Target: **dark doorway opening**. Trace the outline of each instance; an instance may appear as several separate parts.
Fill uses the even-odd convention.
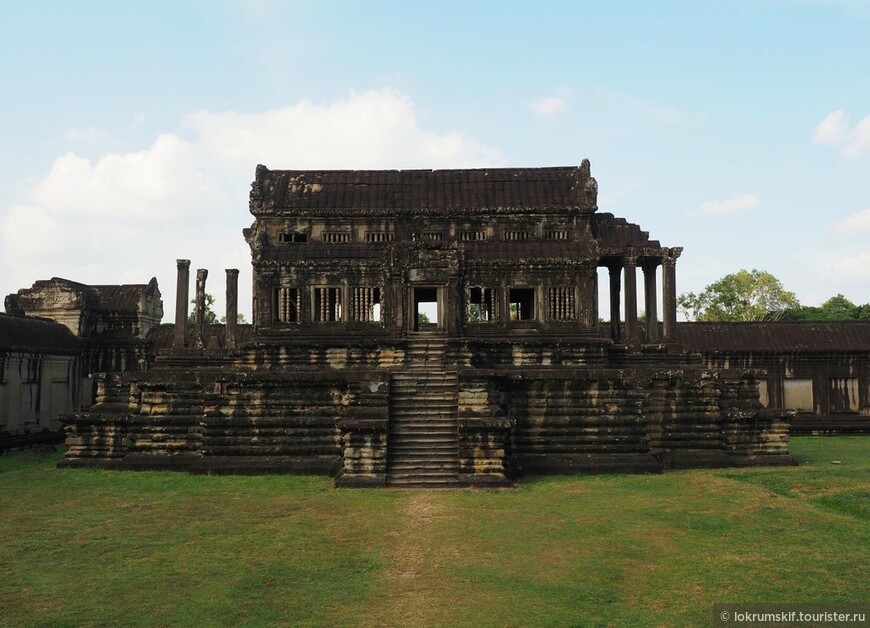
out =
[[[509,291],[509,298],[510,320],[514,321],[531,320],[535,319],[535,292],[533,288],[511,288]]]
[[[435,331],[442,328],[442,320],[441,309],[439,301],[439,289],[436,287],[415,287],[413,290],[413,302],[411,328],[415,331]]]

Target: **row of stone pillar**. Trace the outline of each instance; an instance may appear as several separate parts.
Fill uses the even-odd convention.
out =
[[[636,272],[639,259],[629,252],[622,260],[608,264],[610,286],[611,338],[616,342],[624,342],[630,345],[635,345],[641,342],[651,343],[672,342],[676,340],[676,319],[677,305],[675,267],[676,261],[683,249],[678,247],[663,250],[662,258],[645,258],[641,263],[644,282],[644,302],[647,321],[645,339],[640,339],[637,311],[637,281]],[[660,336],[658,321],[658,307],[656,273],[659,264],[663,269],[662,281],[663,297],[663,322]],[[625,279],[624,296],[625,321],[624,336],[621,326],[621,279],[624,272]]]
[[[187,331],[190,259],[177,259],[177,284],[175,321],[173,347],[188,347]],[[238,342],[238,269],[226,269],[226,306],[225,347],[236,347]],[[194,347],[201,348],[205,346],[206,281],[208,276],[208,269],[197,269],[195,302]]]

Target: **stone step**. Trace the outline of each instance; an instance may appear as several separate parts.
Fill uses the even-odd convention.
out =
[[[412,430],[417,431],[425,431],[441,433],[457,433],[457,425],[455,421],[439,421],[433,420],[424,422],[414,421],[410,421],[398,422],[394,421],[392,427],[399,432]]]
[[[456,455],[450,456],[446,456],[425,457],[421,455],[408,455],[399,460],[388,459],[389,468],[392,470],[403,470],[407,471],[411,469],[438,470],[443,470],[452,471],[458,468],[458,458]]]
[[[446,476],[458,474],[458,465],[446,465],[444,462],[438,461],[432,464],[420,463],[405,463],[394,465],[391,469],[391,474],[393,477],[400,476],[409,476],[414,475],[427,476],[439,475]]]
[[[389,451],[387,456],[396,459],[417,455],[423,457],[434,455],[441,456],[446,454],[453,455],[458,455],[458,446],[448,440],[444,440],[439,442],[433,442],[429,440],[419,440],[410,439],[401,441],[391,441],[388,446]]]
[[[432,387],[441,387],[445,388],[458,386],[458,378],[432,377],[420,377],[413,374],[408,374],[402,377],[393,377],[392,384],[392,388],[407,388],[423,386]]]
[[[455,421],[451,422],[446,421],[410,422],[395,422],[394,420],[392,427],[399,433],[410,431],[419,431],[437,433],[448,433],[457,434],[457,425]]]
[[[441,421],[455,421],[457,414],[457,407],[434,407],[427,408],[416,405],[403,408],[398,408],[394,406],[391,413],[391,420],[398,422],[438,420]]]

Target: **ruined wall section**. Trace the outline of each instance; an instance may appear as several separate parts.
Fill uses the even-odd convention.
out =
[[[370,474],[382,473],[383,443],[379,452],[366,454],[364,445],[342,437],[341,426],[349,422],[381,418],[386,428],[386,399],[384,378],[358,371],[351,373],[341,370],[311,371],[280,375],[250,372],[234,373],[230,369],[189,371],[186,378],[171,370],[157,370],[140,379],[133,375],[110,374],[99,377],[97,402],[88,413],[69,414],[64,420],[69,450],[61,466],[100,466],[129,469],[171,469],[212,473],[313,473],[335,475],[344,465],[373,463]],[[358,475],[366,470],[354,468]]]
[[[503,391],[503,403],[508,409],[508,416],[515,424],[512,442],[518,464],[528,473],[629,472],[658,471],[660,467],[649,451],[646,420],[643,413],[643,404],[646,394],[637,384],[615,372],[585,370],[577,373],[563,372],[518,374]]]

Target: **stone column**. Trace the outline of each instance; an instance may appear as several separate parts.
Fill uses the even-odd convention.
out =
[[[627,345],[634,346],[638,344],[637,288],[636,271],[637,258],[630,250],[626,255],[624,262],[624,271],[625,277],[624,281],[625,329],[625,341]]]
[[[648,260],[643,264],[643,268],[645,291],[645,303],[646,325],[647,329],[646,340],[649,343],[657,343],[659,340],[659,331],[657,305],[656,269],[659,262],[658,260]]]
[[[662,259],[663,271],[663,342],[673,342],[677,340],[677,328],[676,324],[677,308],[676,276],[675,269],[676,260],[682,252],[682,248],[678,247],[669,249]]]
[[[186,332],[188,312],[189,282],[189,274],[190,260],[184,259],[177,259],[177,277],[176,310],[174,332],[173,346],[181,347],[186,346]]]
[[[196,347],[201,348],[205,345],[204,331],[205,325],[205,314],[206,300],[205,295],[206,281],[208,274],[208,269],[197,269],[195,304],[195,339]]]
[[[621,265],[614,263],[608,267],[610,282],[610,307],[611,329],[611,337],[614,342],[621,342],[620,313],[620,302],[621,298],[620,294],[621,284]]]
[[[226,269],[226,347],[233,348],[237,346],[238,297],[238,285],[239,269]]]

